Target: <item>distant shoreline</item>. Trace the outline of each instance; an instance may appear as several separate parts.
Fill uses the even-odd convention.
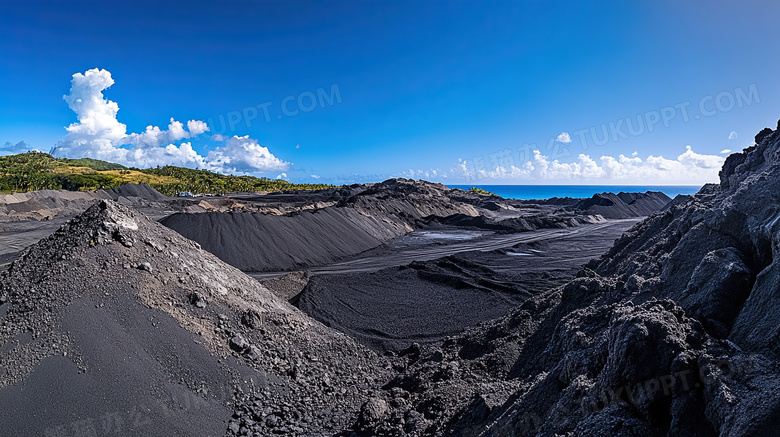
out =
[[[702,187],[698,185],[661,186],[655,185],[480,185],[448,185],[448,187],[466,190],[472,187],[476,187],[498,195],[504,198],[524,200],[537,199],[547,199],[555,197],[590,198],[595,194],[607,192],[615,193],[624,192],[635,192],[660,191],[672,198],[680,194],[687,195],[695,194]]]

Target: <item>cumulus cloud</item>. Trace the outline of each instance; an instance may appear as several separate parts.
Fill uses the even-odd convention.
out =
[[[0,155],[16,154],[25,152],[37,149],[23,141],[20,141],[17,143],[6,142],[2,145],[0,145]]]
[[[563,132],[556,137],[556,141],[562,143],[571,143],[571,139],[569,133],[565,132]]]
[[[276,179],[282,179],[286,180],[288,177],[288,175],[284,172],[276,176]]]
[[[616,157],[606,155],[596,159],[581,153],[574,162],[565,163],[550,159],[537,150],[534,151],[530,160],[512,165],[489,167],[484,166],[480,168],[468,160],[460,160],[456,170],[459,176],[469,181],[484,179],[502,180],[508,182],[540,181],[568,183],[616,183],[673,184],[700,184],[718,180],[718,172],[724,160],[722,156],[698,154],[688,145],[685,151],[673,159],[651,155],[644,159],[634,154],[630,156],[620,155]]]
[[[400,176],[405,178],[412,179],[446,179],[455,171],[452,169],[448,172],[437,169],[419,170],[421,169],[408,169],[410,170],[403,171],[399,173]]]
[[[185,131],[183,123],[171,118],[170,123],[167,130],[162,130],[157,126],[147,126],[145,132],[141,133],[132,133],[121,139],[122,143],[132,145],[143,148],[150,148],[163,146],[177,141],[183,139],[188,139],[201,134],[209,130],[207,123],[196,120],[191,120],[187,122],[187,128]]]
[[[211,169],[225,173],[233,173],[240,172],[244,173],[276,171],[288,169],[290,164],[274,156],[267,148],[260,145],[257,140],[253,139],[248,136],[235,136],[226,140],[223,146],[209,152],[206,158],[207,166]]]
[[[103,92],[115,83],[108,70],[94,68],[83,73],[75,73],[72,78],[70,93],[62,97],[77,116],[78,122],[69,125],[65,136],[56,146],[56,155],[70,157],[89,157],[137,167],[150,167],[158,165],[173,165],[196,168],[201,168],[224,173],[256,173],[287,170],[291,164],[276,157],[265,147],[247,136],[230,138],[220,135],[211,136],[212,140],[222,143],[203,156],[192,148],[192,142],[179,142],[185,139],[190,139],[209,131],[207,123],[197,120],[188,120],[186,124],[171,118],[166,130],[150,124],[142,133],[127,133],[126,125],[117,120],[118,104],[104,97]]]
[[[737,132],[733,131],[732,131],[729,136],[728,138],[729,140],[733,140],[738,138],[738,136]]]

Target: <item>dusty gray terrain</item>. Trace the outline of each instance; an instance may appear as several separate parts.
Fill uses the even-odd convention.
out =
[[[530,297],[571,280],[582,265],[605,252],[616,238],[638,221],[634,220],[621,220],[560,230],[542,230],[510,235],[525,237],[518,243],[507,238],[475,238],[467,242],[434,245],[399,241],[394,249],[394,254],[382,256],[370,254],[364,258],[312,271],[312,277],[294,301],[297,306],[313,318],[348,334],[380,352],[387,350],[399,351],[416,343],[422,344],[440,341],[478,323],[503,316]],[[465,247],[472,247],[467,251],[453,252]],[[505,243],[493,250],[495,243]],[[484,252],[475,249],[484,245]]]
[[[160,197],[142,187],[124,187],[124,194],[104,199],[35,244],[26,247],[61,222],[67,214],[26,227],[18,221],[4,222],[0,241],[16,241],[5,253],[10,263],[0,275],[0,435],[770,435],[778,421],[776,323],[773,297],[773,202],[780,142],[771,130],[757,137],[759,146],[725,162],[721,186],[706,186],[698,195],[663,205],[656,194],[600,196],[571,203],[510,201],[405,179],[317,192],[182,200]],[[143,210],[174,228],[185,223],[223,259],[138,211]],[[228,254],[238,245],[231,237],[253,242],[257,255],[244,265]],[[640,223],[634,218],[651,210],[660,211]],[[255,275],[254,279],[223,261],[230,261]],[[604,219],[610,205],[619,220]],[[346,234],[322,235],[337,228]]]

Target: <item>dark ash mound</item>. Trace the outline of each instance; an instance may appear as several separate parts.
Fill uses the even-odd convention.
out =
[[[0,408],[3,412],[2,435],[88,435],[92,433],[130,435],[224,435],[250,431],[259,434],[331,435],[351,428],[370,389],[386,378],[383,360],[344,335],[315,322],[250,278],[174,232],[109,199],[95,205],[50,236],[31,247],[0,276],[0,371]]]
[[[596,194],[589,199],[582,200],[574,205],[574,209],[590,214],[597,214],[607,218],[624,218],[648,216],[663,209],[672,199],[662,192],[655,192],[649,191],[645,193],[627,193],[621,192],[617,194],[611,193],[606,193]]]
[[[172,199],[165,196],[146,184],[125,184],[111,190],[98,190],[90,192],[57,190],[44,190],[24,193],[0,194],[0,222],[31,220],[48,220],[54,218],[60,218],[67,219],[79,214],[97,201],[111,199],[135,208],[157,209],[161,210],[169,208],[168,204]]]
[[[780,426],[780,299],[778,287],[780,272],[780,133],[766,129],[756,137],[757,145],[726,159],[719,186],[707,186],[686,202],[679,201],[628,231],[603,258],[592,262],[569,284],[529,299],[508,316],[476,328],[439,346],[424,347],[409,357],[407,370],[387,385],[381,400],[391,405],[381,421],[365,419],[361,424],[368,432],[407,435],[503,436],[507,435],[694,436],[774,436]]]
[[[451,195],[454,191],[440,184],[394,179],[378,184],[352,186],[301,195],[313,202],[312,195],[323,202],[328,201],[332,206],[282,215],[247,212],[221,213],[175,214],[163,219],[161,223],[198,242],[206,249],[224,261],[245,271],[253,272],[291,270],[330,263],[365,251],[419,227],[425,217],[460,214],[468,216],[480,215],[475,205],[482,201],[478,195],[461,194]],[[266,200],[276,199],[280,196],[270,196]]]
[[[441,340],[481,321],[494,319],[503,315],[524,300],[528,295],[493,271],[468,262],[461,257],[449,257],[433,262],[415,262],[410,267],[390,268],[373,273],[361,273],[314,276],[301,294],[297,305],[301,310],[329,326],[333,326],[377,350],[399,350],[407,347],[412,343],[427,343]]]
[[[203,248],[228,263],[244,271],[279,271],[329,263],[373,248],[397,235],[401,235],[407,230],[400,224],[394,225],[359,213],[353,209],[337,208],[326,208],[321,210],[305,211],[287,216],[246,212],[214,213],[177,213],[162,219],[161,223],[186,237],[199,242]]]
[[[623,192],[617,193],[602,193],[594,194],[591,198],[583,199],[566,197],[541,200],[529,200],[521,201],[527,204],[552,205],[561,207],[569,211],[589,215],[599,215],[605,218],[616,219],[639,217],[646,217],[665,208],[673,200],[662,192],[648,191],[644,193],[633,192],[627,193]]]
[[[106,192],[111,196],[113,200],[117,200],[120,197],[125,197],[127,198],[132,197],[146,200],[156,202],[169,200],[170,199],[147,184],[124,184]]]

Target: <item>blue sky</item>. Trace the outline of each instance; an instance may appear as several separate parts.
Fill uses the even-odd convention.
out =
[[[754,133],[780,119],[780,63],[776,25],[780,4],[772,1],[712,2],[533,2],[126,2],[43,2],[10,0],[0,4],[0,154],[58,146],[60,156],[91,156],[141,166],[169,163],[283,178],[296,182],[368,182],[401,175],[456,184],[566,183],[570,184],[696,184],[715,180],[726,150],[738,151],[751,144]],[[91,103],[75,111],[62,96]],[[146,132],[147,126],[159,126],[161,133]]]

